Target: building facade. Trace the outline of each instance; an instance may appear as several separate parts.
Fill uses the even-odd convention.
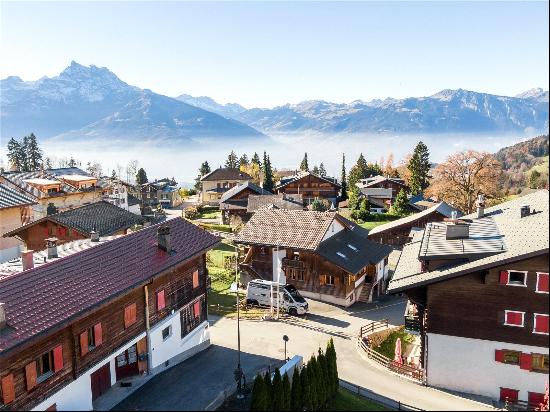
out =
[[[316,199],[324,199],[335,205],[341,189],[341,185],[334,178],[318,176],[308,172],[299,172],[295,175],[284,178],[278,182],[275,187],[275,192],[279,194],[294,195],[301,195],[305,205],[309,205]]]
[[[219,168],[207,174],[201,178],[201,185],[202,187],[200,197],[201,202],[210,205],[219,205],[222,195],[233,188],[253,180],[250,175],[235,168]]]

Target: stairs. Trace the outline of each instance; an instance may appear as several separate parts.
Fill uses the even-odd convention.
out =
[[[373,285],[372,283],[368,283],[364,282],[362,286],[358,300],[358,301],[362,302],[369,303],[369,299]]]

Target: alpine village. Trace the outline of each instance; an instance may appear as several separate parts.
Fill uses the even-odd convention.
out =
[[[194,187],[180,187],[172,177],[151,177],[133,160],[125,168],[103,173],[101,163],[83,165],[76,158],[62,159],[55,165],[43,152],[34,133],[8,142],[9,168],[0,174],[0,348],[1,410],[115,410],[139,408],[139,396],[156,397],[156,378],[169,376],[163,385],[202,370],[200,379],[228,380],[206,410],[339,410],[353,393],[363,394],[359,410],[419,410],[450,405],[456,410],[548,410],[549,256],[548,136],[540,136],[494,154],[470,151],[453,154],[444,163],[432,165],[428,146],[420,141],[407,159],[394,166],[393,156],[370,164],[362,154],[350,168],[344,154],[339,177],[328,176],[323,163],[311,167],[307,152],[295,170],[277,168],[268,155],[229,153],[225,165],[212,169],[206,159],[200,166]],[[218,355],[214,348],[224,341],[239,347]],[[513,166],[519,159],[531,167],[519,178]],[[409,392],[433,401],[417,406]],[[264,356],[248,355],[244,347],[256,346]],[[358,376],[370,376],[359,385],[351,382]],[[208,384],[198,381],[195,391]]]

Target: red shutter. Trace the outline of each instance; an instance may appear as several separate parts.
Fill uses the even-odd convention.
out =
[[[523,313],[519,312],[507,312],[506,315],[506,323],[512,325],[516,325],[521,326],[523,323]]]
[[[193,307],[194,317],[199,319],[201,310],[200,306],[200,302],[198,301],[194,303]]]
[[[165,292],[166,291],[162,290],[158,292],[157,293],[157,310],[159,311],[165,308]]]
[[[96,347],[102,344],[102,325],[103,324],[99,323],[95,325],[94,326],[94,338],[95,342],[94,342]]]
[[[88,352],[88,334],[87,330],[80,334],[80,346],[81,356],[83,356],[87,354]]]
[[[525,370],[529,370],[529,372],[532,368],[532,354],[522,353],[520,355],[520,368]]]
[[[500,271],[499,282],[499,284],[504,285],[506,285],[508,282],[509,276],[508,271]]]
[[[538,275],[537,290],[539,292],[549,292],[549,274],[547,273],[539,273]]]
[[[504,351],[502,350],[495,350],[495,361],[504,363]]]
[[[33,389],[36,385],[37,376],[36,361],[33,361],[26,365],[25,369],[26,379],[27,390],[29,391]]]
[[[518,399],[518,395],[519,391],[514,389],[505,388],[501,388],[500,391],[500,400],[504,402],[507,398],[509,401],[517,401]]]
[[[534,328],[536,332],[543,333],[549,333],[549,316],[547,315],[536,314],[535,317],[535,326]]]
[[[125,308],[124,313],[125,328],[126,328],[130,326],[136,322],[136,304],[134,303]]]
[[[9,375],[3,377],[1,381],[2,397],[2,401],[4,405],[6,405],[14,401],[15,399],[15,394],[13,378],[13,374],[9,374]]]
[[[528,400],[529,406],[533,407],[537,407],[541,404],[545,402],[544,401],[545,394],[541,393],[528,392]]]
[[[193,289],[197,288],[199,285],[199,273],[198,271],[194,271],[193,274]]]
[[[54,372],[57,372],[63,369],[63,358],[62,345],[59,345],[54,348],[53,352],[54,364]]]

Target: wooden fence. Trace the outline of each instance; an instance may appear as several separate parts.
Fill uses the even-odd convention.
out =
[[[339,383],[340,387],[341,387],[379,404],[391,410],[404,411],[422,411],[422,409],[417,408],[413,406],[395,400],[376,393],[372,391],[355,384],[339,379]]]

